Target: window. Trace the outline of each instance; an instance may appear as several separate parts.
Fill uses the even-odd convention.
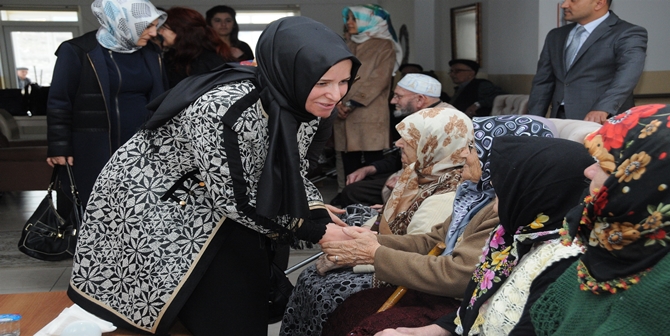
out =
[[[42,10],[33,10],[17,8],[0,10],[0,28],[3,33],[0,37],[0,57],[2,88],[18,88],[17,68],[27,68],[29,81],[45,86],[50,86],[54,67],[56,60],[54,53],[60,44],[64,41],[80,35],[79,11],[65,8]]]
[[[298,8],[292,8],[279,10],[236,10],[236,20],[240,28],[240,31],[238,35],[239,40],[246,42],[255,53],[258,39],[265,28],[269,23],[286,16],[298,16],[299,12]]]

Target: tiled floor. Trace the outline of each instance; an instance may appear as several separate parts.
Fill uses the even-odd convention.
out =
[[[62,291],[67,289],[71,269],[71,265],[67,262],[61,262],[55,263],[43,262],[43,264],[19,267],[6,267],[0,268],[0,294],[32,292]],[[0,198],[0,235],[19,232],[25,223],[44,196],[46,191],[27,191],[23,192],[5,192]],[[336,183],[334,179],[329,178],[317,183],[326,201],[332,199],[336,192]],[[293,265],[319,251],[317,248],[312,250],[292,251],[289,262],[289,266]],[[280,323],[269,325],[268,336],[278,335]],[[291,281],[295,282],[302,269],[300,269],[289,275]]]

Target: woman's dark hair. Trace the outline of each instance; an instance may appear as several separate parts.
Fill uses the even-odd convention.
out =
[[[174,44],[165,56],[174,64],[176,70],[190,75],[190,63],[205,50],[212,50],[221,56],[224,60],[229,61],[234,60],[228,45],[221,40],[213,29],[207,25],[203,16],[198,12],[192,9],[183,7],[173,7],[165,11],[168,15],[164,27],[173,31],[176,35]]]
[[[212,24],[212,20],[216,14],[221,13],[228,13],[233,20],[233,27],[230,35],[230,39],[231,47],[239,43],[238,35],[239,31],[239,26],[236,20],[236,11],[232,8],[228,6],[222,5],[217,6],[213,7],[206,11],[206,22],[211,28]]]

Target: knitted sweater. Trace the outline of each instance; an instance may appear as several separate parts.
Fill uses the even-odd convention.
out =
[[[532,319],[537,335],[666,335],[670,329],[670,307],[667,303],[667,296],[670,291],[670,282],[666,280],[670,277],[670,256],[666,256],[637,284],[633,285],[627,290],[621,290],[614,294],[604,294],[596,295],[588,291],[580,290],[577,276],[576,263],[569,268],[555,283],[551,285],[543,295],[533,306],[531,310]]]

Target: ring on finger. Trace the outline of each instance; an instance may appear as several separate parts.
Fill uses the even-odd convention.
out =
[[[338,262],[339,256],[335,256],[335,262]]]

